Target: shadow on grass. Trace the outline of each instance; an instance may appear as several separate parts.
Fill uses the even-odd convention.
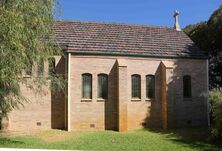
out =
[[[25,143],[21,141],[12,140],[9,138],[0,137],[0,146],[10,145],[8,144],[13,145],[11,144],[17,145],[21,145]]]
[[[209,136],[210,133],[208,128],[187,128],[181,129],[182,128],[178,129],[167,130],[159,129],[145,129],[147,130],[156,133],[162,134],[168,140],[186,147],[193,148],[203,151],[215,151],[222,150],[222,141],[212,142],[211,142],[208,140]]]

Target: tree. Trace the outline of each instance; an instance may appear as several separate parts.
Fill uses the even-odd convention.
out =
[[[39,76],[33,77],[32,83],[30,84],[26,79],[22,77],[23,71],[29,71],[33,64],[41,59],[46,60],[51,56],[56,53],[60,53],[60,50],[56,44],[54,40],[54,34],[52,28],[54,21],[54,17],[56,9],[56,4],[58,4],[58,0],[0,0],[0,112],[4,117],[9,112],[16,108],[19,108],[27,99],[21,94],[20,87],[21,84],[32,85],[34,90],[36,87],[40,90],[43,85],[47,83],[48,79],[55,81],[60,81],[61,76],[55,74],[49,77]],[[60,83],[60,88],[64,87],[64,84]]]
[[[222,6],[220,6],[217,10],[213,12],[208,21],[201,22],[193,25],[189,25],[184,28],[184,32],[197,44],[197,46],[208,54],[209,58],[209,75],[210,89],[217,89],[222,90],[222,39]]]

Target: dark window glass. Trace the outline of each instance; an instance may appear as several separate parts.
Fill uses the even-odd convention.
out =
[[[50,58],[48,61],[48,65],[49,75],[51,75],[55,74],[55,58]]]
[[[146,78],[146,97],[149,98],[155,98],[155,79],[154,75],[147,75]]]
[[[132,98],[141,98],[141,80],[140,75],[132,75]]]
[[[38,63],[37,68],[38,66],[38,70],[36,71],[38,71],[38,75],[43,75],[44,71],[44,60],[41,58]]]
[[[187,75],[186,74],[183,78],[183,95],[185,98],[189,98],[192,97],[191,80],[191,76]]]
[[[108,97],[108,75],[104,74],[99,74],[98,77],[98,98],[100,98],[107,99]]]
[[[82,98],[88,99],[92,99],[92,75],[88,73],[84,74],[82,76]]]

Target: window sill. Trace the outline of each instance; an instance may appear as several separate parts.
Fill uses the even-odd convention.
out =
[[[97,102],[103,102],[107,101],[107,99],[99,98],[98,97]]]
[[[146,98],[145,101],[152,102],[150,101],[155,101],[155,98]]]
[[[142,100],[139,98],[131,98],[132,103],[133,102],[137,102]]]
[[[81,99],[81,102],[92,102],[92,99]]]

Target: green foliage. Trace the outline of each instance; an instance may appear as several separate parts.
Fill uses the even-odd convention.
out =
[[[213,13],[207,23],[208,24],[209,32],[208,31],[210,38],[209,36],[210,42],[210,44],[213,55],[217,55],[222,52],[222,6],[214,12]]]
[[[210,98],[212,113],[213,119],[212,128],[212,132],[211,130],[213,138],[222,138],[222,92],[218,91],[214,91],[210,93]]]
[[[209,56],[209,75],[210,73],[209,79],[210,85],[210,89],[222,89],[222,69],[221,71],[222,65],[222,6],[215,11],[213,13],[209,19],[208,21],[201,22],[193,25],[189,25],[182,30],[191,38],[200,49],[206,52]]]
[[[185,27],[183,31],[193,40],[198,47],[208,53],[209,49],[209,40],[208,27],[207,22],[202,22],[192,25],[187,25],[189,26]]]
[[[30,67],[36,62],[41,59],[46,60],[55,53],[59,53],[60,51],[53,40],[54,35],[51,27],[54,23],[55,5],[58,0],[34,0],[36,1],[28,0],[2,0],[0,3],[0,58],[0,110],[4,116],[5,115],[12,110],[21,106],[26,99],[26,98],[21,95],[20,84],[28,84],[28,81],[22,77],[23,71],[30,71]],[[49,77],[33,77],[33,83],[36,84],[34,87],[40,89],[43,85],[47,84],[47,78],[57,78],[53,76]]]
[[[191,25],[186,26],[183,30],[198,46],[198,47],[206,52],[210,55],[216,55],[220,52],[222,51],[222,38],[221,40],[222,32],[222,23],[221,25],[222,19],[222,6],[217,9],[217,10],[213,12],[208,21],[199,22],[199,23]]]

